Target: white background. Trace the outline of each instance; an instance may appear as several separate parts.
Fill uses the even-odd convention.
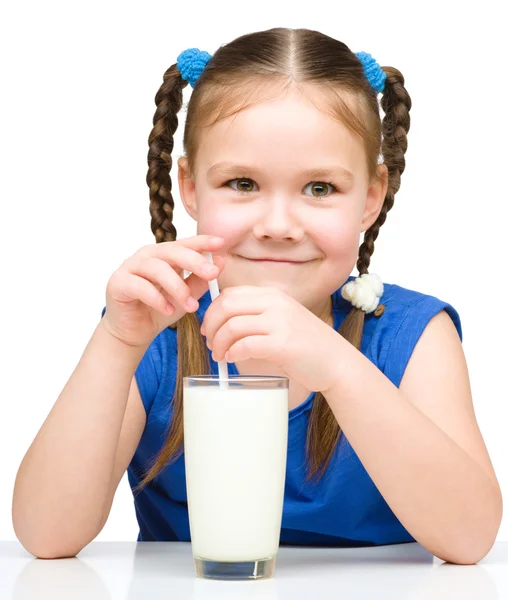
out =
[[[143,245],[156,242],[150,230],[149,197],[146,182],[148,139],[155,109],[154,97],[162,81],[162,75],[184,48],[195,47],[212,52],[243,33],[279,26],[315,28],[346,43],[353,52],[367,51],[381,64],[401,69],[413,103],[405,169],[395,203],[376,242],[371,267],[383,280],[436,296],[451,303],[461,316],[476,415],[505,496],[508,491],[508,463],[506,451],[506,292],[506,189],[507,137],[505,71],[507,48],[500,2],[428,2],[416,6],[403,2],[314,2],[305,4],[262,2],[249,6],[233,2],[34,2],[5,3],[0,20],[0,48],[2,57],[0,242],[1,246],[2,385],[0,423],[1,488],[0,495],[0,540],[16,540],[11,521],[12,489],[19,464],[76,365],[100,317],[108,279],[121,262]],[[125,475],[116,494],[110,517],[97,540],[135,540],[138,532],[131,493]],[[180,156],[185,113],[180,113],[172,173],[178,238],[195,235],[195,224],[181,205],[175,160]],[[506,518],[497,539],[508,540]],[[189,85],[183,93],[186,102],[192,92]]]

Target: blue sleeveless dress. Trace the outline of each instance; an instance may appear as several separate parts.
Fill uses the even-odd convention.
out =
[[[343,432],[327,471],[318,484],[312,483],[305,484],[305,442],[309,415],[316,392],[312,392],[303,403],[289,411],[288,453],[280,544],[354,547],[412,542],[416,541],[398,520],[372,481]],[[371,313],[365,316],[361,351],[395,386],[399,387],[406,365],[419,338],[431,318],[443,309],[448,312],[462,341],[461,323],[457,311],[449,304],[435,297],[384,282],[384,293],[380,301],[386,307],[380,318]],[[174,393],[177,368],[176,330],[167,328],[154,339],[140,362],[135,374],[147,417],[145,429],[127,471],[131,490],[139,484],[141,474],[151,458],[161,450],[172,411],[170,401]],[[168,466],[149,484],[134,496],[135,514],[140,527],[137,541],[190,541],[190,533],[185,478],[184,454],[177,461]],[[337,331],[352,305],[342,298],[339,287],[333,295],[334,327]],[[196,313],[201,323],[211,300],[209,290],[201,298]],[[213,373],[218,375],[218,366],[208,350]],[[239,374],[235,364],[229,363],[230,374]],[[350,276],[347,281],[354,280],[355,276]]]

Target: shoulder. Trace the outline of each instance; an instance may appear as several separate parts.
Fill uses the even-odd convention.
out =
[[[462,342],[462,329],[461,320],[457,309],[449,302],[432,293],[419,291],[394,284],[386,283],[380,303],[384,304],[388,323],[396,327],[392,334],[392,338],[395,342],[400,332],[412,331],[419,336],[423,331],[430,320],[439,315],[439,320],[446,320],[453,325]]]
[[[365,352],[381,371],[398,387],[402,379],[404,372],[415,347],[426,328],[439,329],[443,335],[443,322],[448,334],[454,336],[462,342],[462,326],[458,311],[452,304],[429,291],[420,291],[392,283],[383,283],[384,289],[380,302],[384,307],[384,311],[379,317],[371,313],[366,315],[364,327],[365,343]],[[351,306],[349,302],[342,298],[343,306]],[[340,295],[340,287],[335,294]],[[338,306],[341,302],[337,297]]]
[[[434,332],[432,336],[431,345],[439,345],[440,338],[453,336],[462,342],[462,326],[458,310],[448,302],[434,294],[417,291],[393,284],[387,284],[386,289],[386,299],[382,300],[385,305],[386,320],[385,325],[386,329],[383,347],[383,369],[385,374],[397,386],[399,387],[412,355],[424,332],[427,339]]]

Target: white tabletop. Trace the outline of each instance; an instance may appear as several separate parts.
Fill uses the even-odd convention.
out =
[[[488,600],[508,598],[508,542],[498,542],[481,562],[472,566],[455,565],[439,560],[416,543],[352,549],[280,546],[274,578],[268,580],[246,581],[213,581],[196,578],[190,542],[92,542],[73,558],[49,560],[37,559],[30,554],[16,541],[0,542],[0,599],[5,600],[114,600],[118,599],[169,600],[203,599],[226,600],[315,600],[322,598],[328,600],[397,599],[412,600],[433,599]]]

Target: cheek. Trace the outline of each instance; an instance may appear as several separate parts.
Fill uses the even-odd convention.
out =
[[[206,201],[200,200],[199,205],[197,224],[198,228],[198,233],[212,233],[227,239],[230,234],[232,222],[234,222],[234,217],[231,211],[226,209],[212,194]]]
[[[339,220],[329,220],[323,227],[319,236],[321,249],[329,259],[334,259],[342,261],[348,261],[351,257],[355,257],[358,251],[360,234],[356,223],[347,222],[343,219]]]
[[[201,203],[198,213],[198,233],[211,233],[223,237],[226,241],[225,246],[235,245],[246,233],[253,224],[242,212],[241,208],[233,206],[231,203],[221,202],[219,198],[214,198],[212,193],[205,203]]]

